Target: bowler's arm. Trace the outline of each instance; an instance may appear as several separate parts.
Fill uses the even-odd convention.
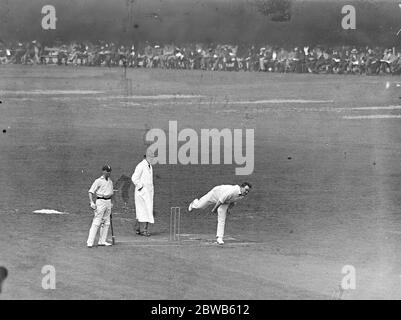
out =
[[[230,198],[231,194],[230,192],[226,192],[223,196],[221,196],[217,202],[212,210],[212,213],[216,213],[219,207],[223,204],[228,203],[227,199],[228,200]],[[228,208],[229,210],[232,207],[230,202],[230,204]]]
[[[216,213],[218,209],[222,204],[222,202],[218,201],[217,202],[213,208],[212,211],[212,213]]]

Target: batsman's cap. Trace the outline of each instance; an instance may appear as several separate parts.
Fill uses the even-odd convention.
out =
[[[102,167],[102,171],[104,171],[111,172],[112,170],[110,166],[109,165],[105,165]]]

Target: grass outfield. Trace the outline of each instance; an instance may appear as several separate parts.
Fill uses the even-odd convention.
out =
[[[0,169],[0,263],[9,269],[1,299],[329,299],[343,279],[342,266],[353,265],[356,271],[356,289],[343,292],[342,299],[388,298],[397,300],[400,296],[401,254],[401,202],[400,191],[401,136],[400,77],[380,77],[155,70],[128,70],[126,81],[122,69],[33,66],[0,66]],[[117,245],[111,248],[86,249],[86,240],[92,217],[87,192],[104,163],[111,163],[114,182],[122,175],[130,176],[145,150],[144,135],[151,128],[168,129],[169,121],[177,121],[179,129],[246,128],[255,129],[254,173],[249,176],[235,176],[236,165],[155,165],[155,223],[151,228],[152,238],[137,237],[133,231],[133,189],[129,194],[128,209],[123,208],[121,196],[117,198],[113,219]],[[254,186],[248,198],[235,207],[226,222],[227,243],[223,246],[212,245],[217,218],[207,211],[185,212],[189,202],[219,184],[235,184],[247,180]],[[168,242],[170,209],[173,205],[181,207],[183,241],[179,244]],[[43,265],[53,265],[56,270],[56,290],[41,289]],[[68,214],[56,215],[34,214],[33,210],[52,209]]]

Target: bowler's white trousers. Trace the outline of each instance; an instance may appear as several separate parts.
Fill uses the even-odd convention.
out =
[[[96,210],[94,210],[94,216],[90,230],[87,242],[87,246],[93,246],[97,232],[100,226],[101,226],[99,235],[99,239],[98,244],[102,244],[106,242],[108,230],[110,225],[111,205],[111,200],[107,200],[97,199],[96,202]]]
[[[216,237],[221,238],[223,238],[224,234],[226,217],[227,215],[227,211],[229,204],[224,204],[220,205],[217,211],[218,216],[217,219],[217,228]],[[196,199],[192,202],[192,208],[195,209],[204,209],[211,205],[215,205],[217,203],[212,199],[214,198],[212,190],[199,199],[200,200]]]

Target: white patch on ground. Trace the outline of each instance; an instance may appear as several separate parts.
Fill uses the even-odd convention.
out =
[[[69,214],[65,212],[60,212],[56,210],[46,209],[40,209],[42,210],[37,210],[33,211],[33,213],[44,214]]]
[[[188,102],[182,102],[182,104],[206,104],[204,105],[213,104],[251,104],[283,104],[287,103],[300,104],[317,104],[334,103],[334,100],[315,100],[293,99],[280,99],[258,100],[254,101],[250,100],[246,100],[242,101],[238,100],[237,101],[221,100],[215,100],[213,99],[209,101]],[[149,96],[141,95],[133,95],[131,96],[110,96],[94,97],[94,99],[99,100],[124,99],[141,100],[139,99],[148,100],[158,100],[181,99],[192,99],[209,98],[201,95],[147,95]]]
[[[201,98],[205,96],[199,95],[154,95],[150,96],[127,96],[129,97],[123,96],[123,98],[138,99],[182,99]]]
[[[362,115],[360,116],[344,116],[343,119],[350,120],[358,120],[375,119],[396,119],[401,118],[401,115]]]
[[[360,107],[350,108],[350,110],[397,110],[401,109],[401,106],[399,105],[392,105],[388,106],[376,106],[364,107]]]
[[[253,105],[286,104],[328,104],[334,103],[334,100],[295,100],[281,99],[263,100],[251,101],[247,100],[241,101],[218,100],[210,99],[211,100],[202,99],[202,101],[184,101],[186,102],[178,101],[170,102],[175,105],[206,105],[210,106],[217,105],[222,105],[226,106],[229,105]],[[158,106],[165,106],[167,102],[161,103],[156,102],[151,105]],[[314,110],[321,111],[316,109],[312,109]]]
[[[83,99],[100,101],[121,100],[168,100],[191,99],[198,99],[204,97],[199,95],[165,95],[143,96],[110,96],[104,95],[99,97],[98,94],[105,94],[101,91],[49,91],[43,92],[36,90],[38,91],[0,91],[0,94],[11,94],[18,95],[16,94],[35,95],[64,95],[71,94],[76,95],[78,94],[87,96],[74,97],[76,96],[60,97],[53,97],[50,99],[57,101],[68,101],[79,100]],[[9,99],[22,100],[33,100],[33,98],[11,98]]]
[[[266,100],[246,101],[227,101],[228,104],[282,104],[286,103],[301,104],[310,104],[314,103],[319,104],[330,103],[334,103],[334,101],[332,100],[314,100],[294,99],[269,99],[271,100]]]
[[[124,105],[129,106],[140,106],[141,104],[140,103],[128,102],[120,102]]]
[[[104,93],[103,91],[85,90],[42,90],[22,91],[23,90],[17,91],[8,90],[7,90],[0,91],[1,96],[2,95],[11,94],[20,95],[18,94],[31,95],[55,95],[76,94],[81,94],[85,95],[90,94],[99,94]]]
[[[149,100],[153,100],[174,99],[184,99],[201,98],[205,96],[197,95],[169,95],[165,94],[167,95],[137,95],[117,96],[107,96],[94,98],[97,100],[101,100],[120,99],[129,99],[138,100],[142,99]]]

